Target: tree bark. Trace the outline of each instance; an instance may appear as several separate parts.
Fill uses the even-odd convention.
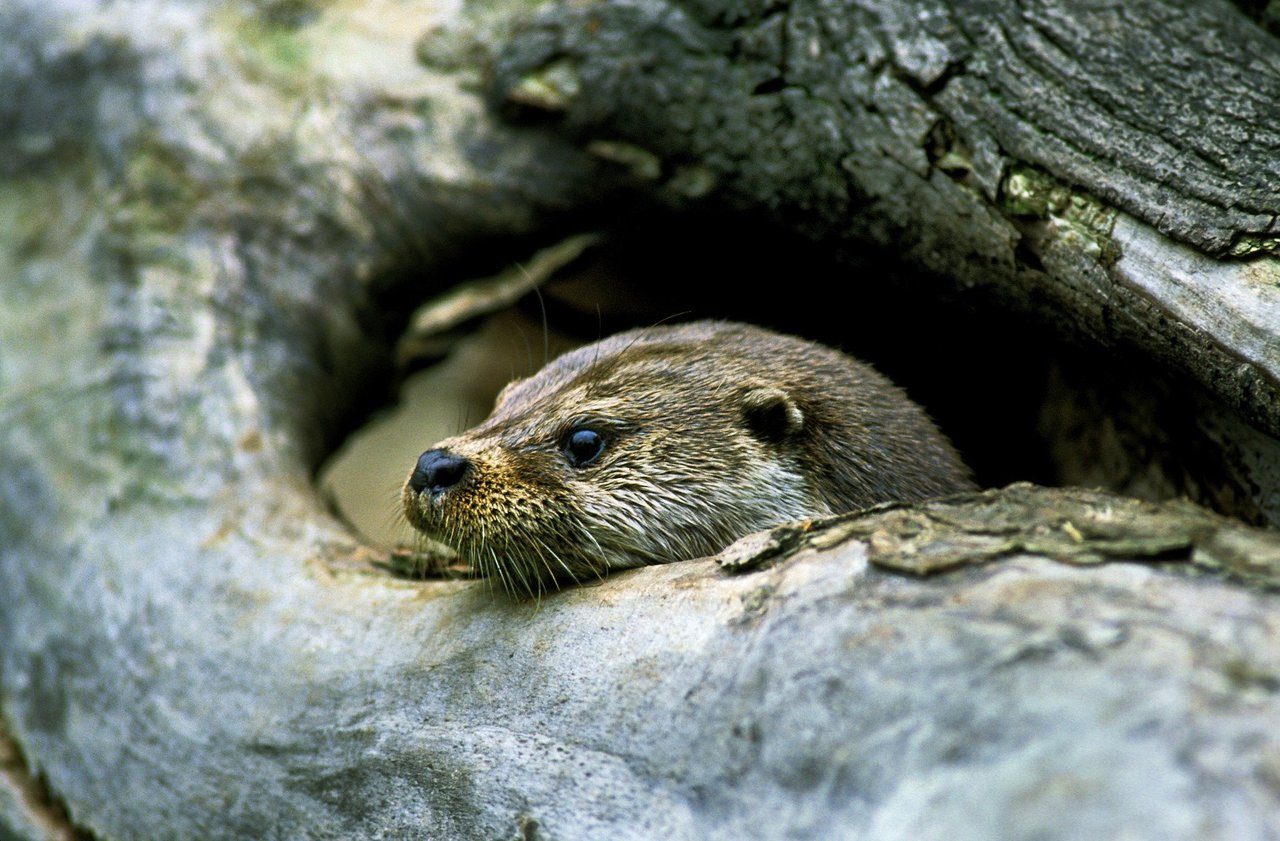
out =
[[[1183,373],[1266,435],[1267,464],[1280,457],[1274,445],[1280,429],[1280,208],[1280,46],[1227,2],[1033,3],[845,2],[741,6],[640,2],[599,6],[556,5],[516,37],[499,60],[495,101],[529,110],[527,91],[547,75],[573,94],[535,103],[586,144],[603,139],[641,147],[660,163],[672,193],[690,183],[711,183],[742,207],[757,208],[833,248],[876,245],[939,277],[939,288],[994,300],[1101,348],[1135,347],[1166,369]],[[1238,487],[1257,502],[1267,523],[1280,524],[1275,470],[1244,466]]]
[[[388,357],[409,287],[443,288],[482,244],[527,238],[627,190],[678,206],[715,200],[757,207],[831,251],[869,242],[893,248],[905,262],[1050,319],[1104,347],[1127,342],[1203,383],[1271,441],[1279,433],[1280,60],[1274,41],[1222,3],[761,5],[752,11],[646,2],[442,12],[428,5],[113,3],[87,14],[81,4],[23,1],[0,11],[0,581],[0,710],[29,776],[42,779],[54,808],[10,761],[0,779],[0,837],[51,838],[75,828],[99,838],[728,838],[732,837],[1273,839],[1280,802],[1280,629],[1275,625],[1278,539],[1183,503],[1145,504],[1097,492],[1024,488],[774,533],[727,555],[733,574],[706,559],[638,570],[528,603],[509,602],[484,582],[408,581],[376,571],[377,556],[323,509],[310,479],[317,462],[390,374]],[[1254,478],[1280,470],[1263,445]]]

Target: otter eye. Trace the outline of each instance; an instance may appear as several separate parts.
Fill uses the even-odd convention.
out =
[[[572,466],[579,468],[587,466],[595,460],[603,450],[605,445],[604,438],[593,430],[586,428],[578,428],[569,432],[561,446],[565,456]]]

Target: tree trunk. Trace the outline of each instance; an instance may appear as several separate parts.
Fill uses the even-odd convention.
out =
[[[1260,522],[1280,522],[1280,53],[1275,40],[1224,3],[763,5],[630,3],[443,11],[432,5],[107,3],[20,0],[0,15],[0,581],[0,707],[9,738],[0,786],[0,837],[225,838],[1275,838],[1280,802],[1280,538],[1181,502],[1145,503],[1094,491],[1013,488],[753,538],[724,557],[641,569],[527,603],[508,601],[485,582],[402,580],[372,566],[380,557],[327,512],[311,482],[316,465],[392,381],[391,344],[412,301],[584,218],[619,222],[635,197],[674,210],[718,204],[760,214],[830,255],[878,246],[943,290],[1043,318],[1085,343],[1136,347],[1159,367],[1196,381],[1221,405],[1226,481]]]

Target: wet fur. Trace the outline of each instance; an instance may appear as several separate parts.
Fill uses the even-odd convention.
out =
[[[552,585],[597,576],[608,570],[708,555],[744,535],[782,522],[858,509],[887,500],[913,500],[974,489],[967,468],[920,408],[874,369],[830,348],[749,325],[721,322],[697,322],[625,332],[563,355],[531,377],[511,383],[501,392],[492,415],[478,427],[436,445],[471,460],[473,468],[466,480],[433,498],[404,486],[402,498],[407,519],[415,527],[452,546],[465,559],[515,593],[537,593]],[[585,423],[605,435],[605,447],[596,462],[573,468],[560,449],[566,432]]]

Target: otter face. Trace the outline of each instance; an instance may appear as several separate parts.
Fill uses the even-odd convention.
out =
[[[790,520],[855,510],[888,500],[910,501],[976,489],[965,465],[920,407],[874,369],[833,349],[752,326],[725,322],[699,322],[620,334],[562,356],[529,378],[505,387],[492,414],[484,423],[423,453],[403,489],[403,505],[410,524],[453,547],[479,572],[499,579],[511,593],[536,593],[554,584],[598,576],[607,570],[708,555],[746,534]]]
[[[514,593],[533,594],[553,585],[602,575],[607,570],[705,556],[748,533],[789,520],[832,513],[812,492],[799,462],[807,418],[789,393],[686,327],[624,334],[569,353],[526,380],[516,381],[503,390],[493,414],[477,428],[441,442],[422,454],[404,486],[402,498],[407,519],[416,528],[454,547],[464,560]]]

